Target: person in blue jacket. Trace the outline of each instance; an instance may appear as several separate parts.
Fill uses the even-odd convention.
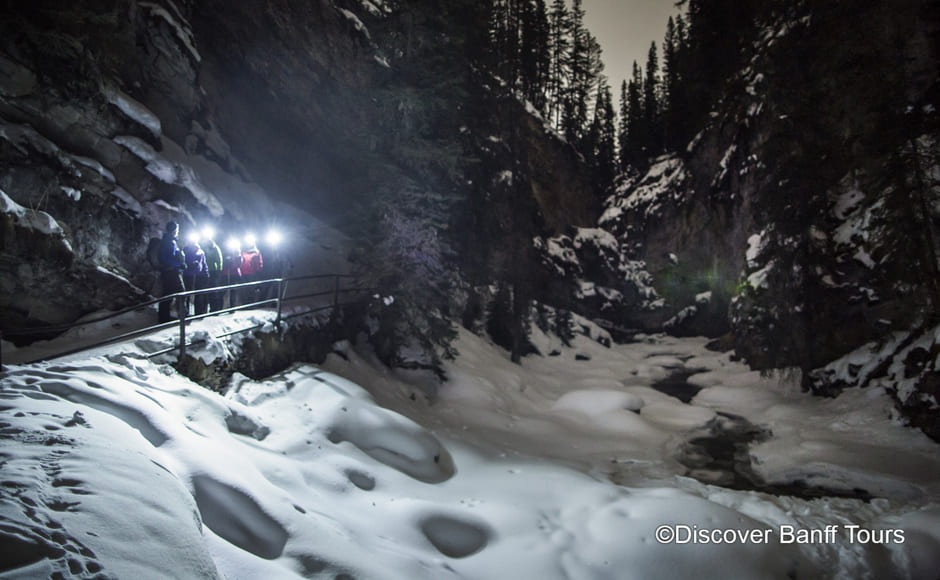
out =
[[[161,296],[167,296],[184,290],[182,274],[185,264],[184,256],[177,243],[179,232],[179,225],[174,221],[169,221],[166,226],[161,242],[160,251],[160,262]],[[158,308],[158,318],[160,324],[171,321],[170,310],[172,299],[167,299],[160,302]]]

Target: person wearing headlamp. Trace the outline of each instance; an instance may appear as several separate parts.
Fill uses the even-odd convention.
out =
[[[223,258],[221,250],[214,240],[215,236],[214,228],[207,227],[202,230],[202,242],[208,270],[208,287],[211,288],[220,286],[223,266]],[[221,310],[223,307],[223,300],[222,291],[217,291],[207,295],[209,311],[214,312]]]
[[[198,231],[189,235],[189,242],[183,249],[186,262],[186,267],[183,273],[184,280],[187,291],[206,289],[208,285],[209,275],[205,254],[200,245]],[[208,306],[207,294],[199,294],[194,297],[194,314],[198,315],[206,313]]]
[[[256,244],[256,239],[254,235],[249,233],[244,240],[245,245],[241,254],[242,262],[241,266],[242,282],[252,282],[260,280],[261,272],[263,268],[263,260],[262,255]],[[244,289],[242,297],[243,302],[250,303],[258,301],[261,297],[261,293],[258,286],[252,286]]]
[[[241,248],[241,243],[239,239],[233,236],[226,242],[225,253],[223,259],[222,279],[227,286],[236,285],[242,282],[242,278],[241,267],[242,263]],[[238,290],[232,289],[225,293],[229,295],[229,308],[237,306],[238,300]]]
[[[179,231],[179,223],[170,220],[166,225],[164,234],[160,243],[159,261],[161,280],[161,296],[167,296],[184,290],[184,285],[182,274],[185,264],[184,256],[177,243]],[[158,321],[162,324],[172,320],[170,311],[173,299],[165,299],[158,304]]]

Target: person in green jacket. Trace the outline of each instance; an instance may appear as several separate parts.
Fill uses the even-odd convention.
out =
[[[208,287],[217,287],[223,285],[222,274],[223,259],[221,250],[214,240],[214,232],[211,228],[207,228],[203,233],[203,242],[202,246],[204,251],[209,274]],[[223,306],[223,291],[217,291],[208,295],[209,311],[213,312],[222,310]]]

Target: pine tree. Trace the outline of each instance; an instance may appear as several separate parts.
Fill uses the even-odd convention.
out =
[[[550,70],[548,85],[548,118],[554,128],[560,129],[562,104],[566,87],[567,69],[569,60],[570,40],[569,36],[570,24],[570,15],[564,0],[553,0],[549,16],[549,34]]]
[[[518,88],[522,54],[520,38],[521,19],[520,0],[492,0],[489,23],[491,52],[488,59],[488,65],[491,71],[513,89]]]
[[[488,334],[495,344],[508,350],[512,350],[512,333],[507,323],[512,317],[511,291],[507,284],[499,283],[495,295],[490,302],[488,307],[485,327]]]
[[[388,152],[370,166],[377,188],[358,213],[353,232],[353,258],[364,282],[383,298],[372,305],[370,338],[380,358],[389,365],[401,364],[404,351],[422,350],[425,361],[438,370],[441,360],[455,354],[451,345],[455,334],[450,315],[453,305],[455,239],[451,228],[468,164],[460,140],[459,127],[466,123],[450,104],[467,101],[474,84],[469,83],[471,68],[465,65],[467,55],[487,58],[480,48],[479,36],[493,19],[480,4],[469,0],[454,0],[442,8],[434,0],[416,1],[399,7],[371,31],[388,47],[396,74],[370,95],[382,125],[374,128],[377,149]]]
[[[526,0],[523,5],[522,21],[521,72],[521,83],[524,98],[531,102],[537,110],[544,113],[546,108],[551,62],[551,55],[549,51],[549,23],[544,0]]]
[[[453,281],[450,271],[451,251],[446,238],[446,221],[455,198],[419,186],[415,183],[403,182],[380,193],[381,201],[374,209],[382,214],[372,221],[379,226],[373,229],[371,243],[359,253],[357,260],[384,301],[376,304],[372,314],[379,323],[379,330],[374,337],[377,352],[382,359],[393,365],[400,364],[403,347],[418,346],[432,367],[437,368],[443,358],[451,358],[455,353],[450,344],[457,334],[447,316],[449,311],[448,297]]]
[[[663,45],[662,95],[661,112],[661,121],[663,129],[663,145],[666,150],[672,150],[679,146],[674,137],[675,125],[674,116],[676,112],[676,93],[679,82],[677,58],[681,40],[678,36],[674,19],[670,16],[667,23],[667,28]]]
[[[757,33],[755,14],[762,2],[739,2],[735,0],[686,0],[686,19],[677,18],[675,33],[678,57],[677,62],[682,94],[674,100],[673,107],[679,106],[681,124],[686,131],[682,138],[691,137],[688,133],[701,128],[733,75],[744,66],[743,57],[746,47],[750,46]]]
[[[568,68],[569,77],[562,110],[561,130],[567,141],[588,159],[592,155],[588,134],[593,113],[592,108],[592,97],[603,69],[602,54],[601,48],[596,38],[583,25],[584,11],[580,0],[574,0],[571,15],[571,47]]]
[[[669,87],[667,116],[670,135],[671,148],[681,148],[691,137],[692,132],[688,110],[688,73],[690,57],[685,18],[680,13],[675,19],[673,42],[674,50],[669,73],[670,83]]]
[[[646,117],[643,108],[643,82],[642,73],[638,64],[634,60],[632,77],[628,84],[627,95],[628,112],[626,125],[627,129],[627,152],[626,157],[631,167],[640,170],[645,168],[646,160],[645,143],[646,127],[645,123]]]
[[[562,133],[568,142],[578,148],[588,123],[588,109],[587,100],[590,94],[586,91],[589,62],[589,35],[583,24],[584,12],[581,0],[574,0],[570,14],[570,24],[569,31],[571,46],[568,56],[566,69],[568,73],[567,86],[563,96],[561,126]]]
[[[598,150],[598,156],[601,182],[607,191],[612,187],[617,171],[617,134],[616,115],[613,107],[611,90],[605,79],[598,89],[599,94],[604,95],[601,110],[598,114],[602,120],[602,127]]]
[[[504,55],[507,49],[506,45],[505,24],[508,18],[507,3],[502,0],[493,0],[489,7],[487,32],[488,30],[488,37],[486,45],[488,49],[486,65],[497,76],[501,76],[504,71],[502,69],[503,63],[500,59],[500,55]]]
[[[772,368],[797,367],[807,379],[809,371],[824,362],[819,357],[825,350],[823,336],[829,331],[820,325],[820,321],[831,321],[830,314],[823,311],[832,304],[820,299],[828,292],[818,273],[825,263],[824,249],[813,232],[826,231],[829,203],[827,192],[843,177],[846,149],[841,146],[841,137],[834,127],[836,115],[820,114],[819,74],[811,63],[813,53],[820,48],[814,44],[814,37],[802,28],[789,36],[794,62],[811,64],[789,68],[784,75],[777,72],[767,75],[768,103],[777,122],[771,125],[774,131],[761,146],[759,156],[766,164],[763,187],[758,188],[756,204],[760,222],[766,225],[763,252],[773,257],[761,298],[766,313],[760,338],[765,342],[767,362]],[[721,86],[721,79],[715,79],[716,85]]]
[[[652,41],[648,54],[646,66],[646,72],[643,89],[643,105],[645,138],[647,155],[656,155],[662,151],[661,143],[661,134],[659,130],[659,106],[658,91],[659,85],[658,78],[659,68],[656,44]]]
[[[597,84],[596,96],[592,121],[585,145],[585,155],[591,169],[594,190],[598,198],[598,206],[602,203],[611,187],[617,170],[616,149],[617,133],[616,120],[613,108],[610,88],[605,77],[601,76]]]
[[[602,50],[600,45],[596,38],[592,34],[587,34],[587,47],[588,45],[586,64],[586,74],[583,80],[584,84],[583,90],[585,102],[587,102],[589,98],[595,91],[603,75],[604,69],[604,64],[602,58]]]
[[[526,136],[527,115],[514,97],[482,89],[476,93],[479,99],[471,103],[467,115],[482,125],[476,130],[466,132],[467,137],[473,140],[479,161],[470,168],[465,178],[471,193],[459,210],[460,260],[470,286],[481,288],[496,286],[500,288],[498,302],[487,309],[486,326],[510,352],[511,359],[518,362],[529,350],[528,331],[530,304],[540,286],[537,256],[531,240],[537,235],[544,235],[542,219],[531,188],[528,155],[529,142]],[[488,135],[500,135],[499,141],[489,140]],[[472,320],[464,319],[464,324],[474,325]]]
[[[630,165],[629,134],[628,126],[629,120],[629,112],[628,89],[626,79],[621,83],[619,107],[619,124],[617,136],[617,140],[619,152],[618,159],[618,168],[621,173],[626,173]]]

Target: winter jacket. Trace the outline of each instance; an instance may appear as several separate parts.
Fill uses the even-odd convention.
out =
[[[256,274],[262,270],[263,264],[261,252],[256,247],[242,252],[242,260],[241,271],[243,275],[248,276]]]
[[[185,266],[185,261],[183,253],[179,248],[175,237],[169,233],[165,233],[162,238],[160,250],[160,262],[162,270],[175,270],[181,272]]]
[[[207,265],[209,273],[221,271],[223,266],[223,259],[221,250],[217,244],[212,240],[208,240],[205,245],[207,246],[204,250]]]
[[[230,255],[226,255],[223,262],[222,276],[233,276],[238,277],[242,275],[241,271],[242,257],[240,253],[234,252]]]
[[[183,251],[185,256],[186,265],[184,273],[184,277],[208,277],[209,273],[205,254],[198,244],[192,243],[184,247]]]

